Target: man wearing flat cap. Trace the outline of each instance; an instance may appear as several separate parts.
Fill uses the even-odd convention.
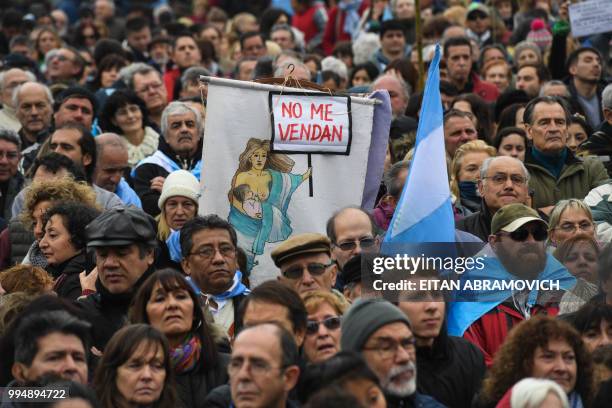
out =
[[[358,299],[344,315],[341,328],[341,350],[360,353],[370,368],[378,377],[386,398],[388,407],[406,407],[439,408],[445,407],[430,396],[417,392],[416,342],[409,319],[400,309],[386,300],[370,298],[372,299]]]
[[[155,221],[141,210],[133,207],[119,207],[104,212],[86,227],[87,247],[95,250],[98,277],[96,283],[96,292],[78,301],[93,327],[93,346],[101,351],[112,336],[125,322],[130,302],[140,286],[153,271],[154,253],[156,242],[156,236],[154,228]]]
[[[461,296],[469,296],[469,301],[452,302],[448,316],[449,334],[464,337],[471,341],[483,351],[487,366],[491,365],[496,352],[513,326],[539,313],[554,315],[558,313],[560,299],[564,292],[572,288],[577,283],[575,279],[560,262],[546,252],[546,241],[548,237],[548,227],[535,210],[522,204],[505,205],[494,214],[491,224],[491,234],[488,239],[489,244],[475,256],[481,259],[484,267],[472,268],[460,277],[463,283],[470,281],[472,289],[464,291]],[[478,289],[474,286],[485,281],[498,284],[487,289]],[[527,286],[525,282],[530,282],[532,286]]]
[[[280,269],[281,275],[279,279],[293,288],[301,295],[309,291],[320,290],[331,291],[335,284],[338,270],[336,264],[331,258],[331,242],[326,236],[315,233],[304,233],[292,236],[272,250],[271,256],[276,266]],[[341,293],[334,292],[341,296]]]

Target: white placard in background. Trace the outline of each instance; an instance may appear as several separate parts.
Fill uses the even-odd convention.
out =
[[[612,0],[591,0],[583,2],[569,5],[569,13],[572,35],[575,37],[581,37],[593,34],[602,33],[612,31]]]

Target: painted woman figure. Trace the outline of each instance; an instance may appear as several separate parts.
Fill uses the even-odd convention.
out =
[[[292,195],[302,182],[308,179],[312,173],[310,168],[303,174],[290,174],[295,162],[286,154],[270,153],[270,140],[251,138],[247,143],[246,147],[239,157],[239,166],[232,180],[232,188],[228,196],[231,205],[228,219],[237,231],[239,245],[247,252],[247,268],[251,271],[256,256],[263,254],[265,243],[284,241],[292,232],[291,222],[287,215],[287,210]]]

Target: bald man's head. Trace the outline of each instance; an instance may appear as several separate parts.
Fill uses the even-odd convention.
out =
[[[100,187],[112,192],[116,192],[117,187],[121,180],[125,172],[129,169],[128,160],[128,149],[125,140],[119,135],[112,133],[104,133],[96,137],[96,142],[98,155],[96,169],[94,175],[94,183]]]

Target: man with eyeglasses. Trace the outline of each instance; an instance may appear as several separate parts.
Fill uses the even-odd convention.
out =
[[[275,264],[280,270],[279,280],[293,288],[301,295],[314,290],[332,291],[345,302],[343,295],[333,290],[338,272],[338,267],[331,257],[330,241],[326,236],[314,233],[295,234],[272,250],[271,256]]]
[[[180,239],[182,258],[181,264],[195,290],[204,300],[212,314],[215,322],[224,328],[231,339],[235,332],[239,305],[249,292],[248,288],[241,282],[242,274],[238,269],[237,252],[237,235],[233,227],[225,220],[215,215],[209,215],[204,217],[196,217],[186,222],[181,230]]]
[[[579,160],[566,146],[570,119],[570,113],[566,103],[562,99],[555,97],[537,97],[529,102],[525,108],[524,117],[528,139],[532,141],[532,146],[527,149],[524,162],[530,174],[529,187],[534,190],[533,206],[548,214],[559,200],[571,198],[583,199],[594,188],[602,184],[609,178],[603,163],[595,157],[588,157]]]
[[[242,52],[242,56],[247,58],[251,57],[255,58],[259,58],[264,56],[267,54],[267,50],[264,37],[261,33],[255,32],[248,32],[243,34],[240,38],[240,44]]]
[[[359,207],[346,207],[339,210],[331,216],[327,223],[326,228],[327,235],[332,244],[332,256],[340,269],[344,268],[349,259],[363,252],[368,253],[373,253],[378,252],[380,243],[376,233],[376,228],[375,223],[371,215]]]
[[[230,379],[229,384],[215,388],[207,397],[203,406],[212,407],[223,407],[248,408],[257,407],[292,408],[297,407],[296,403],[290,399],[290,392],[297,384],[300,373],[298,348],[289,332],[283,327],[273,323],[265,323],[243,329],[238,335],[233,345],[231,356],[227,369]]]
[[[15,198],[23,186],[24,180],[23,176],[18,170],[18,165],[21,157],[20,152],[20,139],[15,131],[0,128],[0,208],[2,211],[0,223],[0,228],[4,229],[5,224],[11,219],[11,207]]]
[[[71,47],[64,47],[52,52],[51,56],[47,58],[48,61],[46,75],[49,84],[62,83],[77,83],[82,77],[85,66],[85,62],[78,52]]]
[[[380,380],[389,407],[417,407],[440,408],[445,406],[431,397],[417,392],[416,342],[409,320],[401,310],[386,300],[382,299],[360,299],[355,302],[344,316],[341,328],[341,351],[351,351],[360,353],[368,365]]]
[[[471,341],[483,351],[487,367],[492,364],[494,356],[512,327],[536,314],[557,315],[562,295],[576,284],[576,279],[551,255],[546,253],[546,241],[548,237],[548,227],[535,210],[519,203],[504,206],[496,212],[492,219],[491,234],[488,238],[488,245],[479,253],[475,255],[482,262],[482,266],[471,268],[460,276],[466,290],[456,293],[458,301],[451,303],[448,317],[450,334],[463,337]],[[479,289],[474,285],[484,281],[497,282],[498,286],[488,289]],[[522,289],[513,289],[513,284],[519,281],[532,283],[532,287],[526,286]],[[466,282],[470,282],[471,286],[466,286]]]
[[[121,70],[121,80],[135,93],[144,101],[149,114],[149,118],[155,126],[155,130],[159,131],[161,124],[161,117],[164,110],[168,104],[168,95],[160,72],[150,65],[141,62],[134,63]]]
[[[528,183],[529,179],[529,173],[521,161],[515,158],[507,156],[499,156],[485,159],[480,169],[480,178],[478,182],[478,191],[481,198],[481,207],[479,211],[467,216],[456,223],[456,228],[463,231],[468,232],[486,241],[491,233],[491,220],[496,212],[505,205],[515,203],[527,204],[529,197]]]

